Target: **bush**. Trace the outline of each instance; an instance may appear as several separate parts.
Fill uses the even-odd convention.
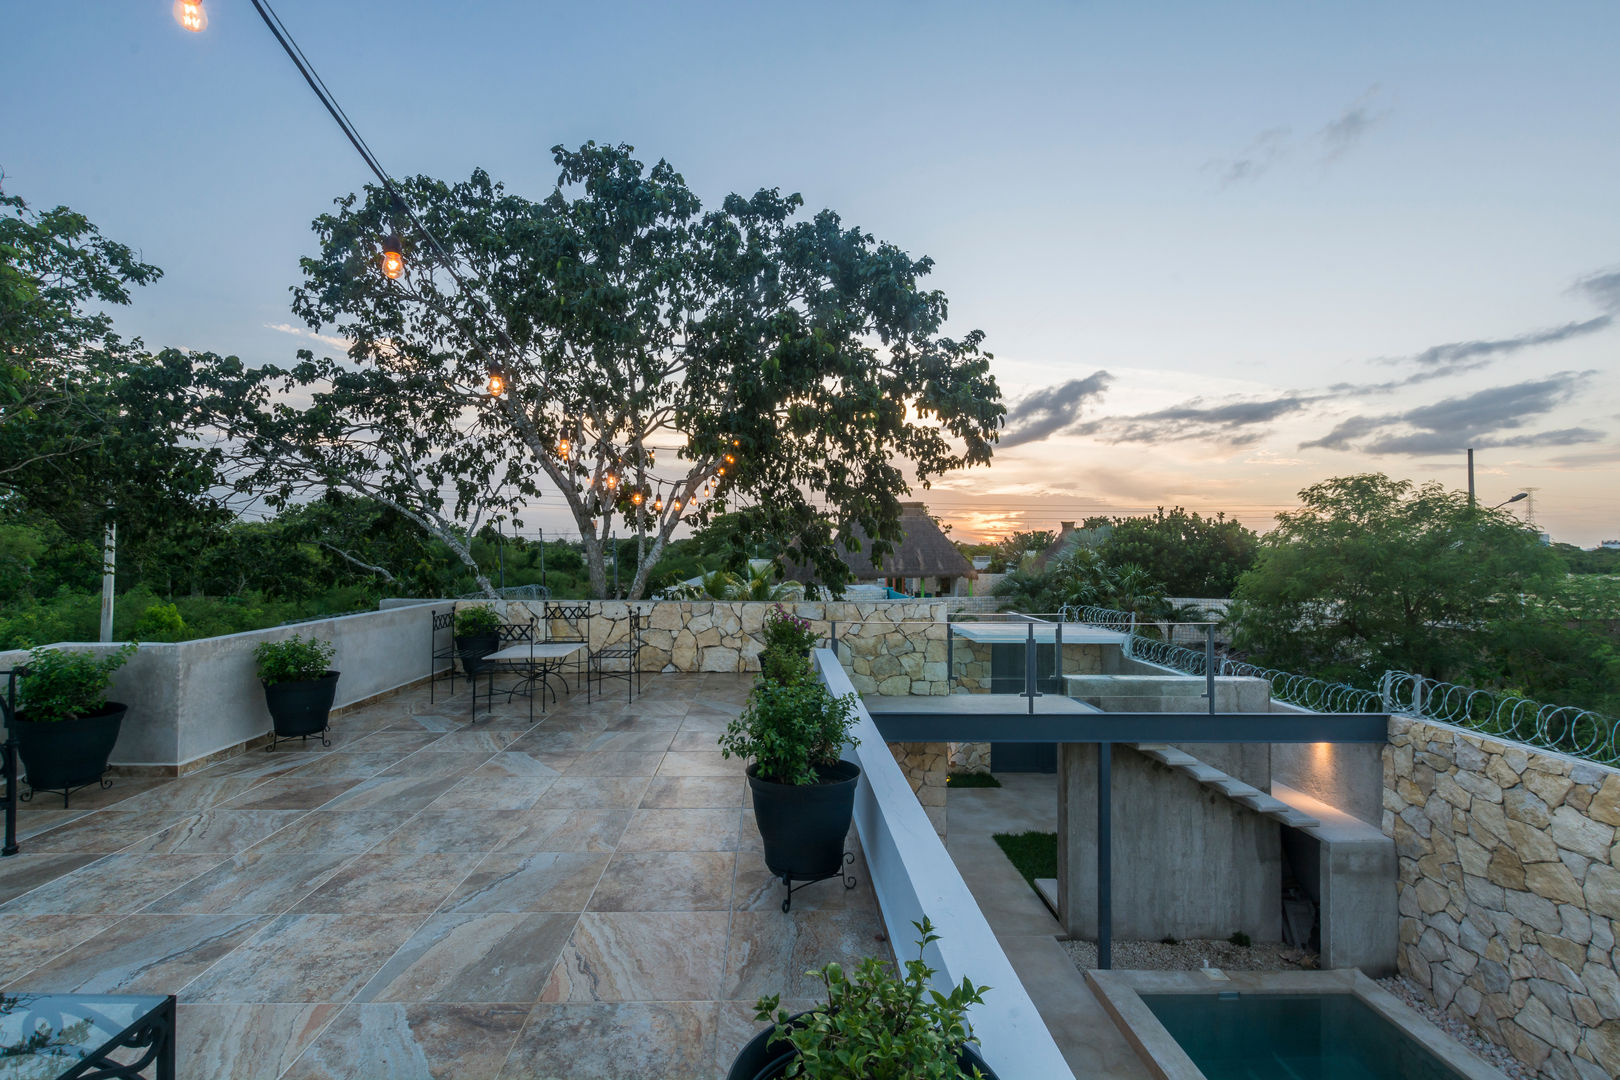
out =
[[[786,611],[778,602],[765,617],[763,628],[763,639],[765,650],[781,650],[799,654],[807,653],[820,640],[812,630],[809,620],[797,617]]]
[[[756,1004],[756,1020],[777,1022],[775,1036],[792,1044],[799,1053],[797,1076],[812,1080],[831,1080],[858,1076],[872,1080],[954,1080],[961,1075],[957,1062],[965,1044],[973,1040],[965,1020],[968,1006],[981,1003],[989,987],[976,986],[966,978],[946,996],[932,990],[928,980],[936,973],[922,959],[923,948],[939,939],[927,917],[914,925],[919,932],[918,957],[906,963],[904,977],[894,977],[886,960],[864,957],[850,978],[835,961],[809,973],[821,979],[828,994],[827,1002],[789,1026],[789,1014],[779,1010],[780,995],[761,998]]]
[[[172,642],[184,640],[187,635],[186,625],[177,607],[172,603],[156,603],[147,607],[132,630],[132,637],[138,641],[151,641]]]
[[[136,645],[129,644],[101,656],[92,653],[36,648],[30,652],[25,675],[19,682],[19,711],[31,722],[57,722],[95,713],[106,705],[106,691],[111,682],[112,673],[124,664],[136,650]]]
[[[844,746],[854,722],[854,694],[835,699],[820,681],[809,681],[794,685],[781,685],[763,681],[756,686],[743,713],[729,724],[719,741],[723,755],[754,759],[758,778],[775,783],[802,785],[819,782],[818,769],[837,762]]]
[[[454,636],[465,637],[497,632],[503,624],[503,618],[491,606],[482,605],[462,608],[456,612]]]
[[[810,661],[798,652],[780,648],[771,648],[762,653],[760,657],[762,674],[765,680],[774,684],[788,686],[795,686],[810,680],[814,673]]]
[[[290,681],[305,681],[323,678],[336,649],[331,642],[313,637],[304,638],[294,635],[281,641],[265,642],[255,648],[254,653],[261,681],[267,685]]]

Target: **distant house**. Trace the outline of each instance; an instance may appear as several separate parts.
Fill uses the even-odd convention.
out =
[[[1605,540],[1600,543],[1599,547],[1603,550],[1620,550],[1620,539],[1614,539],[1612,540]]]
[[[883,585],[896,592],[911,596],[935,596],[968,595],[977,572],[929,515],[924,502],[901,503],[900,527],[904,536],[882,559],[881,568],[872,562],[870,539],[857,527],[855,534],[860,543],[860,551],[847,551],[836,541],[839,553],[856,585]],[[806,583],[815,579],[814,569],[795,565],[786,576]]]

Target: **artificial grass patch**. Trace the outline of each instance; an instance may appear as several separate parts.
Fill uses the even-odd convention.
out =
[[[993,838],[1028,883],[1033,887],[1037,878],[1057,878],[1057,833],[1030,831],[1016,834],[993,833]]]
[[[948,775],[948,786],[958,788],[1002,788],[1002,783],[991,774],[986,772],[967,773],[963,772],[953,772]]]

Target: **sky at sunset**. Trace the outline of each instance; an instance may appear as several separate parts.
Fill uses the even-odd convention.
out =
[[[551,145],[630,142],[646,162],[667,158],[710,206],[729,192],[776,186],[937,264],[929,282],[950,297],[950,334],[983,329],[1010,412],[993,467],[950,476],[922,495],[962,539],[1175,503],[1264,527],[1310,482],[1363,470],[1463,486],[1465,447],[1476,447],[1480,500],[1488,506],[1533,487],[1536,521],[1556,539],[1591,546],[1620,532],[1620,3],[1101,4],[1097,3],[430,3],[417,0],[277,0],[281,16],[390,171],[462,178],[479,165],[520,193],[539,199],[555,184]],[[87,0],[70,4],[6,4],[0,15],[8,45],[0,149],[5,189],[39,206],[68,203],[167,272],[117,318],[148,343],[232,352],[252,362],[285,362],[311,338],[288,309],[299,256],[314,250],[309,221],[371,178],[244,0],[208,0],[208,32],[181,32],[164,0]],[[543,505],[525,519],[555,536],[567,514]]]

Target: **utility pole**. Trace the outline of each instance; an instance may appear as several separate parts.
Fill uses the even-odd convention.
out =
[[[1473,512],[1476,507],[1474,456],[1474,448],[1468,448],[1466,452],[1467,456],[1467,477],[1468,511]]]
[[[99,642],[110,643],[113,639],[113,621],[115,598],[116,536],[116,523],[109,518],[104,530],[103,571],[102,596],[101,600]]]

